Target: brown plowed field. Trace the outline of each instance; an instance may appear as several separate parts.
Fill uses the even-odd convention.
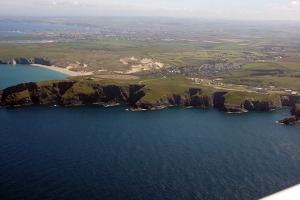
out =
[[[300,58],[282,58],[277,61],[284,62],[300,62]]]

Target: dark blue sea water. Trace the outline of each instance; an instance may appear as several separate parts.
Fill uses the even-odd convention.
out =
[[[4,37],[15,36],[23,36],[28,35],[26,33],[18,31],[0,31],[0,37]],[[1,25],[1,21],[0,23]]]
[[[43,43],[47,43],[47,41],[43,40],[11,40],[11,38],[7,39],[5,38],[9,37],[13,37],[30,35],[32,32],[37,31],[59,31],[63,30],[76,31],[81,31],[86,29],[88,27],[72,25],[60,24],[49,23],[25,22],[20,22],[4,21],[0,21],[0,37],[1,39],[0,44],[32,44]]]
[[[76,107],[72,108],[54,107],[28,107],[16,109],[0,109],[1,132],[0,137],[0,196],[4,199],[166,199],[256,199],[293,185],[300,182],[300,126],[281,126],[274,122],[287,115],[288,109],[267,113],[251,113],[238,115],[226,114],[214,110],[182,109],[176,108],[150,112],[126,112],[124,107],[107,108],[95,107]]]
[[[296,184],[300,183],[300,125],[286,126],[278,125],[275,121],[289,115],[289,109],[284,109],[273,112],[237,114],[227,114],[212,110],[175,108],[156,111],[138,112],[127,112],[124,107],[105,108],[96,106],[66,107],[34,106],[12,109],[0,109],[0,199],[20,199],[24,200],[61,199],[171,199],[256,199]]]
[[[49,80],[63,78],[70,76],[66,74],[65,74],[55,71],[47,69],[29,65],[0,65],[0,89],[3,89],[12,85],[13,85],[25,82],[38,81]]]

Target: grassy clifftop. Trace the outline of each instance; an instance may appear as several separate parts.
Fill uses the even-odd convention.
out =
[[[180,76],[168,77],[141,77],[140,79],[128,80],[121,79],[115,80],[89,76],[91,77],[73,77],[66,79],[40,82],[36,83],[27,83],[13,86],[3,90],[2,101],[6,106],[11,106],[37,104],[55,104],[69,106],[75,105],[98,104],[102,105],[119,104],[128,105],[135,109],[154,109],[172,106],[188,106],[208,108],[216,108],[223,111],[230,112],[263,111],[279,108],[283,105],[279,95],[274,95],[245,92],[235,91],[227,91],[207,86],[193,84],[189,79]]]
[[[227,103],[234,104],[238,104],[246,100],[255,101],[267,102],[278,101],[279,96],[277,95],[266,94],[262,94],[251,92],[253,93],[247,92],[231,91],[224,95],[226,104]]]

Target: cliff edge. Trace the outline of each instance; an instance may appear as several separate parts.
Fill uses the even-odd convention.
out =
[[[1,101],[1,105],[9,107],[12,106],[22,106],[36,104],[48,105],[47,104],[67,106],[86,105],[91,104],[104,105],[114,105],[118,104],[125,105],[129,105],[130,110],[150,110],[159,109],[171,106],[198,107],[201,108],[214,108],[226,112],[231,112],[236,113],[254,111],[268,111],[282,107],[283,103],[282,97],[274,95],[268,95],[244,92],[226,91],[220,91],[210,90],[206,88],[193,88],[184,86],[160,85],[123,84],[104,83],[95,81],[81,80],[74,80],[64,80],[40,82],[36,83],[35,82],[25,83],[9,87],[0,92]],[[298,107],[294,112],[299,116]],[[285,104],[291,101],[285,98]]]

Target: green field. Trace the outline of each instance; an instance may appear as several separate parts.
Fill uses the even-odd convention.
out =
[[[147,18],[143,19],[120,18],[84,19],[76,19],[78,24],[99,28],[100,32],[95,32],[92,38],[84,38],[87,33],[83,31],[58,31],[54,34],[65,35],[71,34],[80,35],[78,39],[55,38],[53,43],[35,44],[0,44],[0,60],[11,60],[15,58],[45,58],[55,65],[63,68],[70,66],[72,71],[91,71],[95,74],[124,74],[137,66],[141,65],[140,69],[135,72],[140,76],[152,76],[162,77],[168,68],[182,68],[186,67],[241,62],[246,64],[239,69],[204,69],[209,72],[196,77],[212,79],[222,78],[224,83],[239,84],[255,86],[269,86],[284,87],[300,91],[300,64],[299,60],[300,54],[300,40],[297,40],[298,26],[294,24],[267,23],[213,22],[209,23],[184,19],[166,19],[156,20]],[[8,40],[35,39],[49,39],[47,30],[46,32],[35,32],[31,35],[17,38],[9,36]],[[163,67],[159,68],[151,67],[147,68],[148,64],[141,66],[142,60],[146,58],[158,63],[162,63]],[[72,19],[64,18],[51,19],[57,23],[73,23]],[[283,59],[276,60],[279,56]],[[0,41],[6,39],[0,37]],[[22,19],[15,19],[21,22]]]

